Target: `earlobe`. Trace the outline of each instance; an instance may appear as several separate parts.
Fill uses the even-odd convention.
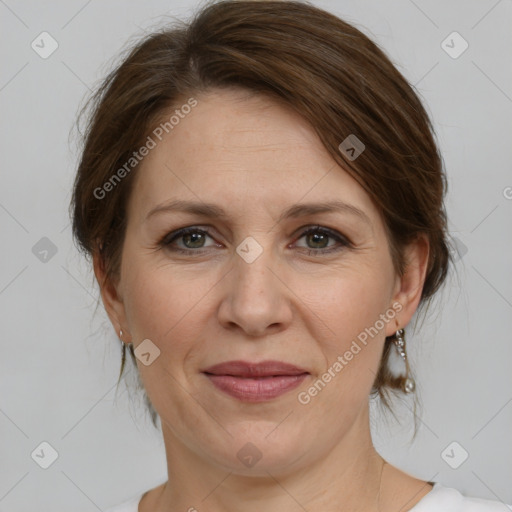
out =
[[[415,241],[412,242],[406,247],[404,255],[406,266],[403,276],[398,276],[396,289],[391,303],[398,302],[402,308],[399,315],[397,315],[400,329],[404,327],[408,324],[416,310],[420,302],[427,271],[429,256],[429,242],[426,234],[420,234]],[[387,333],[388,336],[393,333]]]

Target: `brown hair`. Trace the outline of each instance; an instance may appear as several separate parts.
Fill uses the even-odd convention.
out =
[[[427,234],[430,246],[429,260],[420,305],[427,303],[445,280],[451,258],[446,237],[446,216],[443,201],[447,185],[431,122],[416,93],[380,48],[358,29],[332,14],[305,2],[281,0],[221,0],[207,3],[188,24],[180,23],[154,32],[133,46],[117,68],[108,75],[82,112],[91,107],[70,207],[74,237],[80,248],[88,257],[99,251],[107,280],[118,280],[126,222],[126,207],[137,166],[109,192],[108,200],[98,199],[95,194],[144,142],[158,120],[190,95],[224,87],[242,87],[258,94],[264,94],[287,104],[312,125],[330,155],[353,176],[373,200],[383,219],[396,272],[402,276],[406,265],[403,248],[420,234]],[[404,378],[393,376],[388,367],[393,337],[387,337],[380,366],[372,390],[389,410],[388,390],[401,390]],[[357,159],[352,160],[340,151],[339,144],[352,133],[367,146]],[[145,395],[155,427],[156,413]],[[125,365],[125,348],[123,344],[120,379]],[[135,365],[134,347],[130,345],[132,359]]]

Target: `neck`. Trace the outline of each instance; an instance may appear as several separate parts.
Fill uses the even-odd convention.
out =
[[[254,476],[237,473],[235,469],[221,466],[207,456],[196,453],[175,437],[174,433],[162,422],[162,427],[167,455],[169,480],[162,488],[153,510],[160,512],[189,511],[207,509],[212,512],[233,512],[241,510],[245,512],[259,512],[263,510],[279,510],[283,512],[296,512],[299,507],[309,510],[327,510],[378,512],[384,461],[376,451],[371,440],[367,407],[363,409],[357,420],[348,431],[323,453],[314,455],[306,453],[303,458],[299,457],[293,467],[289,464],[262,471]]]

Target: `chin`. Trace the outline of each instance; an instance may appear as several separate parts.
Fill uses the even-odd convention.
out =
[[[265,426],[255,433],[255,428],[249,429],[241,429],[230,437],[228,443],[224,445],[223,450],[212,455],[216,462],[226,470],[240,475],[268,477],[269,473],[273,475],[288,472],[292,466],[296,466],[309,450],[304,448],[304,443],[298,436],[296,440],[284,428],[278,435],[275,421],[269,426],[269,422],[263,422]]]

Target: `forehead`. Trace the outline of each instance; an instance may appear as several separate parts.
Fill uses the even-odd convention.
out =
[[[173,198],[184,198],[207,201],[214,200],[224,205],[224,209],[236,211],[257,211],[264,206],[276,218],[285,205],[301,202],[344,200],[366,210],[369,216],[376,213],[370,198],[358,183],[332,159],[311,126],[294,111],[267,97],[236,89],[217,91],[195,97],[198,103],[187,115],[183,115],[170,131],[164,134],[161,141],[154,137],[156,145],[142,161],[137,170],[130,205],[130,213],[142,218],[156,205]],[[171,112],[162,119],[169,119]]]

